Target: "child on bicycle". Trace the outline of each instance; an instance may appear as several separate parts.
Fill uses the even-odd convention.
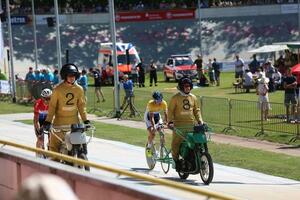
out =
[[[180,171],[179,149],[181,144],[183,140],[182,136],[179,136],[174,129],[175,126],[178,129],[184,134],[189,131],[197,124],[202,125],[203,123],[199,105],[196,96],[191,93],[191,91],[193,88],[192,80],[186,77],[184,77],[179,80],[177,88],[180,91],[172,97],[169,103],[168,110],[169,123],[168,121],[169,128],[173,129],[172,142],[171,146],[172,150],[172,156],[176,166],[176,171]]]
[[[167,111],[167,105],[166,101],[163,100],[163,96],[159,91],[155,91],[152,95],[153,99],[148,102],[147,104],[147,108],[145,113],[144,118],[148,132],[148,140],[147,144],[146,153],[148,157],[151,157],[153,153],[151,148],[152,146],[155,135],[157,125],[163,123],[160,113],[160,111],[164,111],[164,122],[167,122],[168,118]]]
[[[42,90],[41,94],[41,98],[40,98],[35,102],[34,107],[34,119],[33,117],[35,132],[37,139],[36,143],[36,147],[39,148],[45,149],[44,144],[44,136],[41,130],[41,128],[43,125],[47,116],[48,112],[48,107],[50,99],[52,94],[52,90],[47,88],[46,88]],[[49,140],[49,134],[48,136],[48,142]]]

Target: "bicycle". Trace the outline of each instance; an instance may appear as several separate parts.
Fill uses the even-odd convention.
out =
[[[172,159],[169,155],[171,151],[170,150],[168,151],[165,145],[164,128],[163,124],[159,123],[161,124],[157,124],[156,127],[155,127],[158,132],[160,136],[159,151],[156,150],[156,146],[153,141],[151,148],[152,154],[149,156],[147,151],[148,147],[148,142],[146,143],[145,150],[145,154],[147,163],[150,170],[152,170],[155,166],[157,161],[161,163],[161,167],[165,174],[167,174],[170,168],[170,164],[172,163]],[[158,155],[159,152],[159,157]]]
[[[54,128],[52,126],[51,131],[51,137],[56,137],[61,143],[59,148],[59,152],[65,155],[68,155],[73,157],[76,158],[88,161],[87,154],[87,147],[88,143],[90,143],[93,137],[95,129],[95,127],[90,125],[87,126],[83,124],[72,124],[71,127],[66,126]],[[87,171],[90,171],[90,167],[88,166],[68,162],[64,160],[60,160],[61,163],[73,166],[77,168],[84,169]],[[66,132],[65,135],[64,140],[59,137],[56,133],[61,132]],[[86,131],[87,133],[87,131],[91,131],[91,135],[87,141]]]
[[[44,137],[42,149],[45,150],[49,150],[49,144],[50,138],[49,131],[47,131],[42,128],[41,127],[39,131],[42,133],[37,137]],[[47,156],[44,154],[40,153],[36,153],[36,157],[41,158],[47,159]],[[46,136],[47,134],[47,138]]]
[[[211,156],[208,151],[207,143],[210,138],[209,129],[205,123],[204,125],[200,125],[194,126],[193,131],[189,131],[185,134],[179,129],[186,129],[189,127],[174,127],[176,134],[177,134],[184,139],[180,146],[179,153],[179,160],[180,166],[178,172],[179,177],[182,179],[187,179],[190,174],[199,174],[204,184],[209,185],[213,179],[214,171],[213,162]],[[172,167],[175,168],[175,166]]]

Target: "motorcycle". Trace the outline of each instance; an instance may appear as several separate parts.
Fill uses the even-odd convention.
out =
[[[78,124],[72,124],[70,128],[71,128],[71,130],[66,132],[64,139],[63,141],[59,136],[55,134],[55,132],[59,132],[63,130],[64,129],[56,129],[52,128],[51,137],[57,137],[57,139],[61,141],[61,146],[60,144],[59,152],[65,155],[67,155],[80,159],[88,161],[87,155],[88,153],[87,147],[88,143],[90,143],[93,137],[94,132],[96,128],[90,125]],[[90,171],[90,167],[88,166],[72,163],[62,160],[59,162],[79,168],[84,169],[87,171]],[[91,132],[91,136],[87,140],[87,133],[86,135],[87,130]]]
[[[208,151],[207,142],[209,137],[206,134],[209,128],[205,125],[200,125],[194,126],[194,130],[189,132],[184,136],[183,132],[179,128],[175,128],[177,134],[184,139],[180,146],[179,155],[179,160],[178,164],[180,165],[178,168],[178,174],[181,179],[187,179],[190,174],[200,174],[200,176],[205,185],[209,185],[213,179],[214,171],[213,162],[211,156]],[[175,168],[174,164],[172,168]]]

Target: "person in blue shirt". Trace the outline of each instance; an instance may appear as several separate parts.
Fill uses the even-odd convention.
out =
[[[36,69],[35,72],[35,82],[38,82],[43,81],[44,77],[43,76],[41,72],[40,74],[40,70]]]
[[[132,81],[132,80],[129,79],[127,74],[126,73],[123,77],[123,88],[125,92],[125,94],[122,105],[120,108],[122,110],[124,107],[127,101],[127,104],[129,104],[131,114],[129,115],[135,115],[135,113],[133,105],[133,100],[134,94],[133,90],[134,84]]]
[[[88,85],[87,74],[86,76],[87,72],[84,68],[81,73],[81,75],[77,82],[78,82],[79,85],[83,88],[85,96],[86,98],[87,87],[88,89]]]
[[[31,67],[29,67],[29,70],[27,74],[26,73],[25,81],[27,85],[28,93],[28,100],[31,101],[33,100],[32,89],[33,91],[33,85],[35,81],[35,73],[33,72],[33,68]]]
[[[43,69],[43,80],[46,82],[51,84],[52,86],[53,82],[54,76],[52,72],[48,71],[50,70],[46,68],[47,69]]]
[[[59,82],[59,76],[58,71],[59,73],[58,69],[55,69],[53,73],[53,84],[54,86],[58,84]]]

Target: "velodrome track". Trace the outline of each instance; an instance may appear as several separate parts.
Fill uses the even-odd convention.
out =
[[[274,200],[285,199],[299,199],[300,193],[300,182],[282,178],[267,175],[247,170],[219,165],[215,163],[215,174],[212,184],[208,186],[204,186],[199,175],[191,176],[184,183],[191,185],[195,187],[200,187],[239,198],[244,199],[270,199]],[[159,164],[151,171],[147,170],[147,166],[145,161],[143,148],[121,143],[94,138],[92,142],[89,146],[89,156],[90,161],[114,167],[148,174],[153,176],[181,182],[177,174],[172,168],[166,176],[162,171]],[[0,139],[31,146],[35,146],[35,138],[32,126],[23,124],[18,122],[11,121],[17,118],[17,115],[6,116],[0,116]],[[139,181],[124,177],[119,177],[119,180],[126,184],[139,189],[144,189],[152,191],[157,194],[161,194],[170,199],[199,199],[199,197],[192,194],[152,184]],[[116,178],[117,175],[93,169],[90,172],[98,175]],[[25,153],[34,156],[30,151]],[[23,117],[28,119],[28,115]],[[0,147],[4,149],[9,147]]]

